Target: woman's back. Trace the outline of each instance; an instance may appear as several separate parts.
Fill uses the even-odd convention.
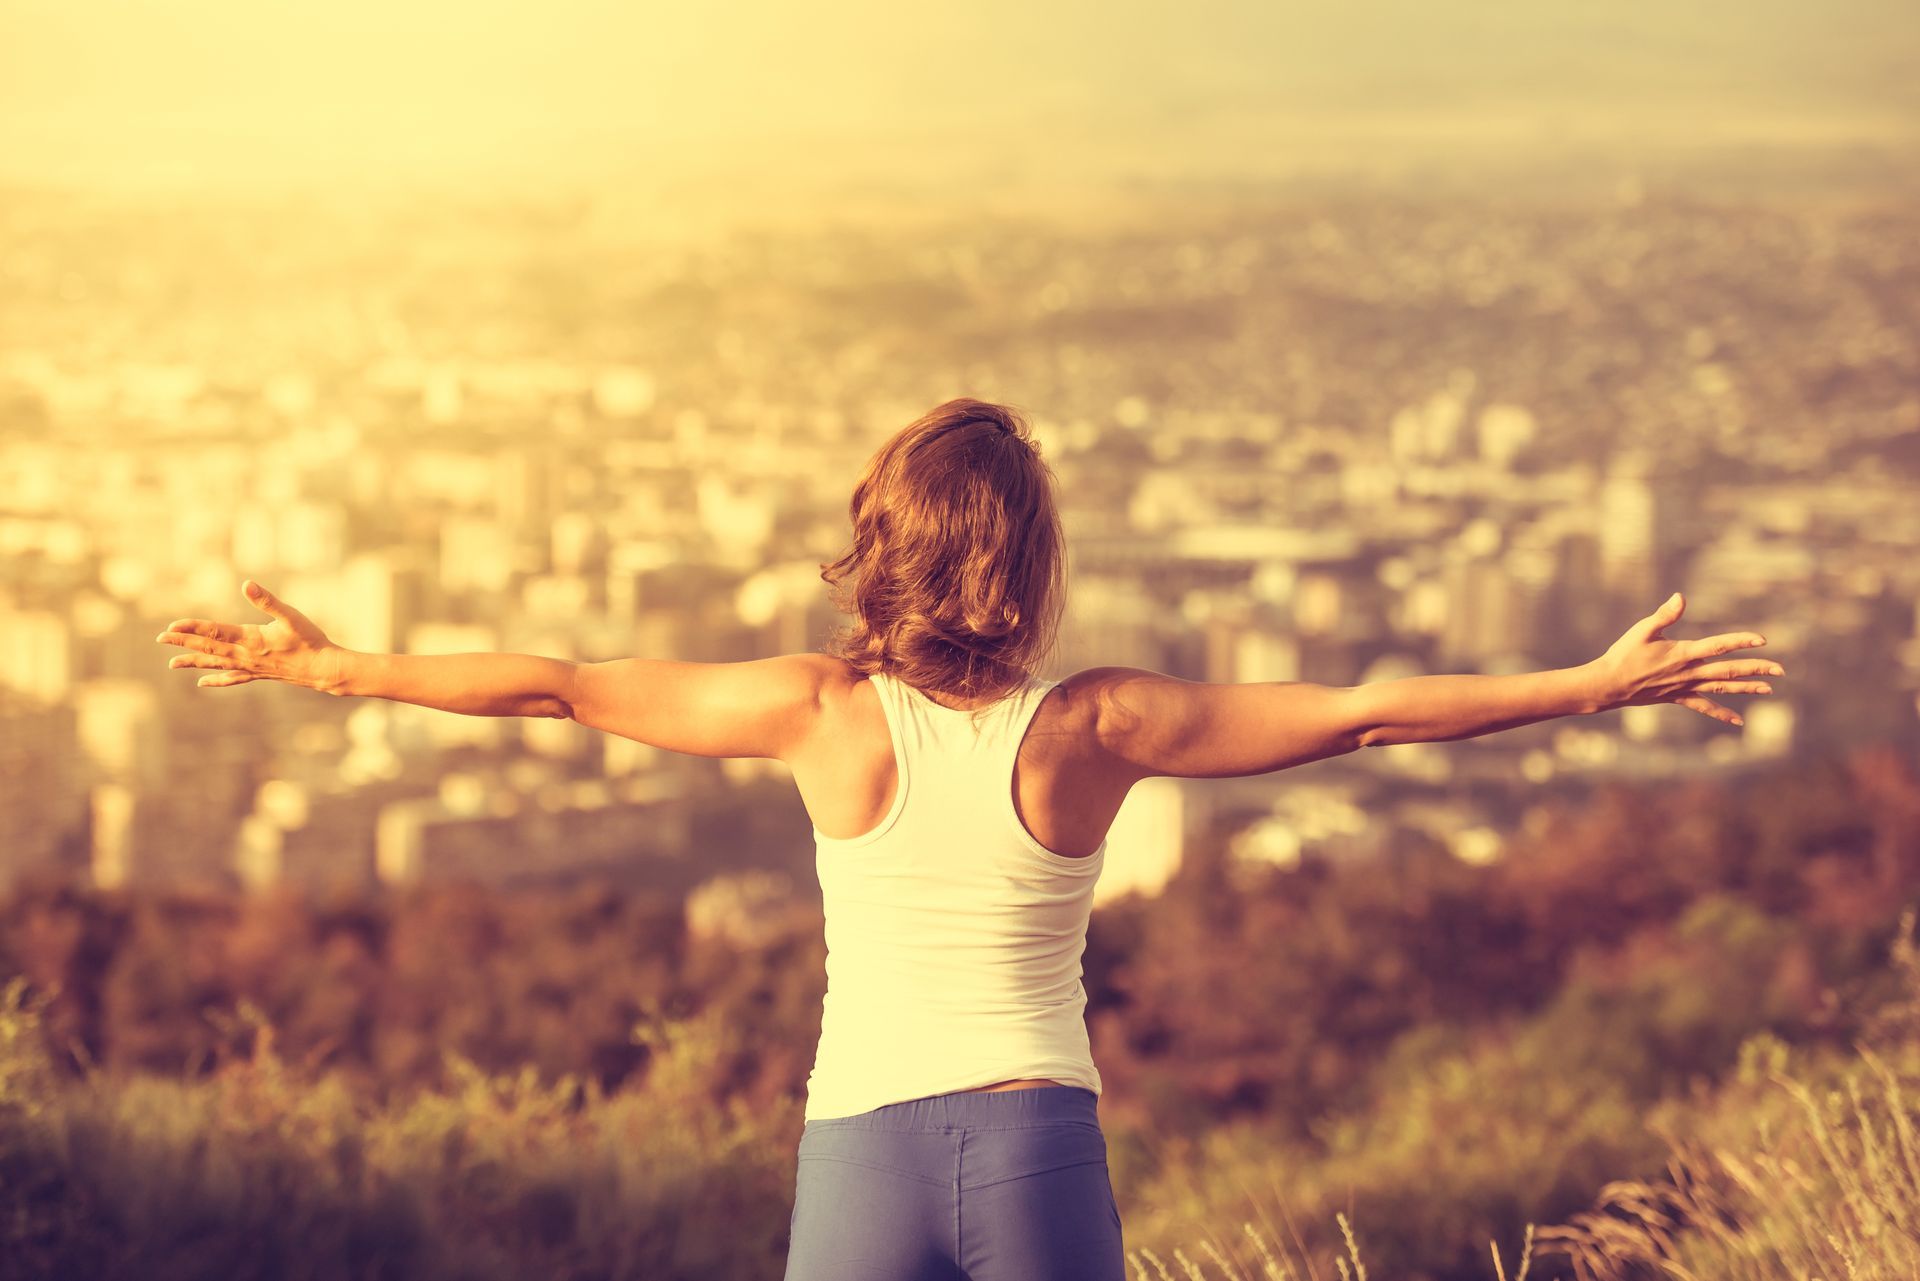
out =
[[[1022,829],[1046,850],[1071,857],[1091,855],[1101,844],[1135,777],[1129,774],[1096,739],[1093,690],[1077,676],[1058,682],[1044,682],[1005,784]],[[893,739],[879,683],[837,661],[819,659],[834,670],[824,689],[812,749],[791,758],[795,780],[817,834],[844,841],[870,832],[884,820],[895,796],[896,766]],[[907,691],[915,708],[925,707],[936,719],[960,722],[969,717],[968,709],[945,706],[901,681],[892,686]],[[1019,697],[1017,692],[998,706],[1011,706]]]
[[[1101,1090],[1086,1038],[1081,962],[1093,889],[1103,863],[1104,840],[1084,822],[1063,821],[1058,799],[1070,791],[1077,770],[1072,702],[1056,682],[1030,679],[1002,699],[976,709],[948,707],[889,675],[875,673],[849,691],[840,732],[821,736],[841,744],[851,802],[837,815],[815,810],[816,860],[826,917],[828,987],[807,1109],[808,1119],[851,1115],[893,1103],[1020,1078],[1044,1078]],[[1042,842],[1030,823],[1064,844],[1059,850]],[[1016,786],[1025,794],[1026,823],[1016,808]]]

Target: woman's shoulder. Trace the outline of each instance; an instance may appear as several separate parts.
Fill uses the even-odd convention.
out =
[[[822,704],[842,699],[866,679],[866,675],[844,659],[822,652],[815,651],[784,656],[783,661],[792,663],[809,674],[810,678],[818,683]]]

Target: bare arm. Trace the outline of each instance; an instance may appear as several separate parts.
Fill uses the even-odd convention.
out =
[[[250,579],[243,584],[243,596],[270,619],[267,623],[227,623],[202,619],[176,619],[155,640],[188,650],[170,660],[169,667],[211,669],[196,682],[206,688],[233,686],[264,679],[303,686],[337,696],[367,696],[417,704],[469,715],[564,717],[569,711],[558,695],[570,679],[574,663],[526,654],[468,653],[449,655],[408,655],[357,652],[334,643],[306,615]]]
[[[234,624],[201,619],[177,619],[155,639],[188,650],[170,660],[169,667],[210,669],[196,683],[211,689],[264,679],[299,685],[338,696],[378,697],[470,715],[571,718],[584,725],[672,751],[704,756],[785,758],[818,727],[821,696],[834,661],[814,652],[732,663],[706,663],[634,658],[588,663],[516,653],[417,655],[364,653],[340,648],[299,611],[250,580],[244,586],[246,598],[270,618],[267,624]]]
[[[764,757],[784,760],[818,728],[822,694],[834,662],[819,653],[800,653],[739,662],[707,663],[635,658],[574,665],[571,681],[559,691],[569,715],[584,725],[672,751],[710,757]]]
[[[471,715],[540,716],[571,719],[592,728],[672,751],[699,756],[784,758],[815,727],[825,668],[818,654],[796,654],[740,662],[716,663],[632,658],[583,663],[519,654],[375,655],[346,653],[343,692],[411,702]]]
[[[1764,644],[1763,636],[1735,633],[1692,641],[1663,640],[1661,630],[1679,619],[1685,603],[1677,593],[1651,615],[1637,622],[1602,657],[1577,667],[1501,676],[1470,674],[1421,676],[1348,687],[1299,682],[1217,684],[1188,681],[1137,668],[1093,668],[1075,679],[1093,694],[1100,745],[1134,779],[1152,776],[1221,777],[1261,774],[1371,746],[1468,738],[1557,717],[1598,712],[1631,704],[1672,702],[1737,725],[1741,718],[1703,696],[1707,693],[1768,693],[1770,685],[1738,677],[1785,674],[1772,660],[1708,661],[1735,649]]]
[[[1069,684],[1091,695],[1098,745],[1128,783],[1158,775],[1199,778],[1256,775],[1352,751],[1361,745],[1357,710],[1345,689],[1301,682],[1218,684],[1193,682],[1140,668],[1103,667],[1077,673]]]
[[[570,682],[575,664],[567,660],[517,653],[466,653],[443,655],[390,654],[337,650],[337,675],[329,692],[344,696],[376,697],[475,716],[527,716],[565,718],[570,714],[560,694]]]
[[[1511,676],[1447,675],[1413,677],[1350,687],[1303,682],[1203,683],[1132,668],[1101,668],[1085,675],[1095,687],[1101,741],[1109,754],[1124,763],[1130,776],[1229,777],[1262,774],[1379,745],[1470,737],[1543,719],[1597,710],[1598,681],[1580,668]]]
[[[1352,687],[1362,725],[1361,746],[1374,746],[1465,739],[1554,718],[1603,711],[1601,683],[1593,668],[1584,666],[1505,675],[1447,674],[1408,677]]]

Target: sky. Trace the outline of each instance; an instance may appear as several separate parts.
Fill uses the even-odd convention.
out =
[[[0,0],[0,181],[86,186],[588,182],[700,175],[954,176],[1271,173],[1307,161],[1448,147],[1545,148],[1586,141],[1647,148],[1702,144],[1910,143],[1920,131],[1920,6],[1905,0],[1616,1],[1574,7],[1505,0],[1193,3],[980,0],[964,5],[728,0],[671,6],[602,0]]]

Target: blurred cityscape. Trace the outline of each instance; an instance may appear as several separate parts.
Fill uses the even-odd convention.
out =
[[[1428,672],[1501,672],[1584,663],[1677,588],[1689,599],[1678,637],[1755,628],[1790,674],[1733,729],[1672,705],[1539,724],[1476,740],[1374,749],[1273,776],[1141,784],[1114,828],[1100,894],[1155,891],[1198,839],[1260,862],[1391,848],[1397,833],[1420,828],[1469,861],[1491,861],[1544,795],[1614,777],[1726,772],[1879,739],[1914,749],[1920,698],[1920,208],[1897,191],[1711,193],[1630,179],[1599,195],[1258,188],[1114,194],[1098,223],[1039,212],[787,223],[650,239],[618,198],[259,200],[8,192],[0,215],[0,883],[59,869],[101,884],[369,885],[461,876],[499,883],[593,875],[701,893],[702,929],[736,932],[816,891],[806,816],[781,764],[680,757],[559,720],[476,718],[265,683],[201,690],[152,637],[177,617],[254,620],[239,583],[259,579],[349,648],[420,653],[508,650],[591,662],[632,655],[720,662],[819,648],[834,620],[817,569],[844,546],[852,480],[884,437],[948,396],[975,395],[1025,409],[1057,474],[1072,554],[1068,619],[1053,677],[1098,664],[1141,665],[1195,680],[1363,683]]]

